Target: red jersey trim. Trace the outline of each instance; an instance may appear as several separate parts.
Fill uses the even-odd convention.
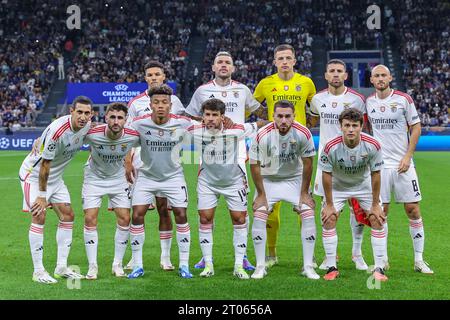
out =
[[[343,142],[343,137],[341,136],[339,136],[331,140],[326,144],[324,149],[324,153],[328,154],[330,150],[333,146],[337,145]]]
[[[58,140],[61,135],[70,128],[70,119],[68,119],[68,121],[61,126],[54,134],[51,139],[55,141]]]
[[[354,90],[350,88],[347,88],[348,91],[347,92],[351,93],[361,98],[364,103],[366,100],[365,96]]]
[[[146,114],[133,118],[132,122],[133,121],[134,122],[138,120],[147,119],[145,118],[151,117],[151,114]]]
[[[403,92],[396,90],[394,90],[393,95],[399,95],[405,97],[410,104],[414,103],[413,102],[413,100],[410,95],[407,94]]]
[[[169,117],[175,119],[182,119],[186,120],[191,121],[191,118],[185,116],[172,114],[169,114]]]
[[[273,123],[272,123],[260,131],[257,135],[256,140],[258,142],[260,141],[262,137],[275,128],[275,124]]]
[[[128,109],[134,101],[142,97],[147,95],[147,93],[145,90],[144,92],[136,96],[130,100],[127,106],[128,106]]]
[[[368,142],[375,146],[378,151],[379,149],[380,151],[381,147],[380,143],[373,138],[369,136],[362,134],[361,135],[361,140],[367,142]]]
[[[87,134],[102,133],[104,133],[106,129],[106,125],[107,124],[103,125],[90,129]]]
[[[205,125],[203,124],[199,125],[193,125],[187,128],[187,131],[192,131],[196,129],[200,129],[205,127]]]
[[[139,137],[140,135],[138,131],[132,129],[126,128],[124,128],[124,134],[132,135],[137,136]]]
[[[309,130],[300,124],[298,123],[293,123],[292,126],[295,129],[301,132],[305,135],[308,140],[311,138],[311,134]]]

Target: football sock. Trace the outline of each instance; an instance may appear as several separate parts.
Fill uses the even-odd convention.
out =
[[[267,211],[260,211],[256,210],[258,211],[254,211],[254,216],[252,228],[252,237],[254,245],[256,258],[256,262],[257,266],[265,266],[265,250],[267,234],[266,232],[267,215],[268,217]]]
[[[207,263],[212,263],[212,259],[213,237],[213,224],[200,224],[199,231],[199,240],[203,258],[206,264]]]
[[[350,206],[350,224],[352,232],[352,238],[353,242],[352,247],[352,256],[359,257],[357,256],[362,256],[362,249],[361,251],[362,245],[364,228],[364,224],[359,224],[356,219],[352,208]]]
[[[384,268],[385,266],[386,252],[386,234],[384,228],[380,230],[371,229],[371,242],[373,250],[374,260],[375,264],[375,268]]]
[[[184,265],[187,266],[189,265],[189,261],[190,239],[190,228],[188,223],[184,223],[186,224],[177,224],[176,227],[176,234],[177,242],[179,250],[179,265],[180,267]]]
[[[58,249],[57,256],[57,267],[67,267],[67,262],[72,242],[73,222],[67,222],[59,221],[56,236],[57,245]]]
[[[411,237],[413,242],[415,261],[422,261],[423,259],[424,243],[425,238],[423,225],[422,218],[420,218],[416,220],[409,220],[410,224],[409,228]]]
[[[84,239],[86,252],[89,264],[97,264],[97,256],[98,238],[98,234],[96,226],[92,227],[86,226],[85,224],[84,229]]]
[[[313,258],[315,245],[316,235],[315,215],[313,210],[304,211],[300,214],[302,220],[301,231],[301,235],[303,251],[303,260],[304,266],[313,266]]]
[[[144,226],[143,224],[139,225],[135,225],[131,224],[130,229],[130,238],[132,253],[133,269],[139,267],[139,268],[143,268],[143,260],[142,255],[143,247],[145,240],[145,231]]]
[[[170,260],[170,252],[172,240],[172,230],[169,230],[165,231],[159,231],[160,240],[161,252],[161,261],[166,260]]]
[[[327,230],[324,228],[322,228],[322,232],[323,244],[326,256],[327,266],[328,267],[333,267],[331,266],[337,267],[336,262],[337,247],[338,241],[338,237],[336,232],[336,228],[331,229]]]
[[[42,225],[31,223],[29,230],[29,240],[32,259],[35,272],[40,271],[45,269],[43,265],[43,241],[44,237],[43,235],[44,225]]]
[[[242,265],[244,256],[246,252],[247,244],[248,231],[247,230],[247,224],[245,223],[241,225],[234,225],[233,228],[234,229],[233,234],[233,242],[235,253],[235,265]]]
[[[116,225],[115,240],[114,265],[115,264],[123,265],[122,264],[123,258],[127,247],[130,227],[129,226],[123,227],[125,226]]]

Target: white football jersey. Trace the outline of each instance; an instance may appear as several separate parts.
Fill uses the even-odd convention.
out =
[[[383,155],[386,168],[397,168],[401,160],[405,155],[409,146],[409,127],[420,122],[420,120],[414,103],[411,97],[407,94],[396,90],[392,90],[390,95],[384,99],[380,99],[374,94],[368,97],[366,106],[368,117],[372,127],[374,137],[380,141],[383,147]]]
[[[51,160],[50,172],[48,179],[48,184],[52,184],[62,179],[64,170],[71,160],[80,149],[83,144],[84,138],[90,128],[91,122],[88,122],[85,127],[76,132],[73,131],[71,121],[71,115],[67,115],[59,118],[52,122],[43,132],[41,136],[38,148],[39,154],[30,153],[23,162],[20,171],[21,179],[25,179],[26,175],[30,181],[39,182],[39,173],[42,159]]]
[[[245,146],[241,143],[246,137],[256,132],[257,128],[256,123],[245,123],[244,125],[240,124],[236,124],[230,129],[223,129],[215,133],[208,130],[204,124],[191,126],[187,130],[187,142],[192,143],[200,154],[201,158],[201,162],[198,174],[198,179],[209,185],[216,186],[226,187],[240,183],[242,184],[242,180],[246,178],[245,164],[239,161],[246,152]]]
[[[315,155],[315,148],[311,132],[304,126],[297,122],[293,122],[292,126],[286,135],[280,135],[275,122],[271,122],[258,130],[257,136],[253,139],[249,154],[251,160],[260,161],[261,167],[261,173],[263,177],[273,180],[279,180],[296,178],[302,175],[303,166],[301,158],[312,157]]]
[[[337,136],[341,135],[341,131],[339,121],[340,114],[345,110],[349,108],[355,108],[365,114],[366,112],[364,96],[358,93],[354,90],[346,87],[344,92],[339,95],[334,95],[330,93],[328,89],[323,90],[317,93],[312,99],[310,106],[309,113],[316,117],[320,117],[319,155],[327,142]]]
[[[370,172],[382,170],[383,164],[383,160],[381,148],[381,144],[376,139],[369,135],[362,133],[360,142],[355,148],[351,149],[345,145],[342,135],[334,138],[327,143],[321,153],[319,159],[319,167],[324,172],[331,172],[333,177],[332,182],[333,191],[346,192],[356,192],[364,190],[371,190],[371,185]]]
[[[147,93],[147,90],[146,90],[140,94],[129,101],[128,106],[128,115],[129,123],[131,123],[131,120],[136,117],[141,116],[147,113],[151,113],[152,111],[150,105],[150,98]],[[172,104],[171,113],[174,114],[178,114],[182,115],[184,113],[185,109],[179,98],[175,95],[171,95],[171,100]]]
[[[225,116],[229,117],[234,123],[243,124],[245,121],[245,112],[252,112],[259,108],[260,104],[253,96],[249,88],[243,84],[233,80],[226,86],[220,86],[213,80],[196,89],[189,104],[186,108],[186,112],[192,116],[201,117],[201,104],[207,100],[214,98],[222,100],[226,106]]]
[[[193,124],[190,118],[182,116],[170,114],[170,118],[167,123],[160,125],[155,124],[151,118],[151,114],[147,114],[140,117],[134,118],[131,127],[135,130],[139,132],[141,149],[140,155],[143,163],[139,170],[139,174],[143,174],[149,178],[156,181],[163,181],[178,175],[183,175],[183,170],[180,159],[180,154],[182,151],[182,142],[186,129]]]
[[[139,133],[131,128],[125,127],[123,130],[121,137],[115,140],[109,138],[106,133],[107,128],[107,124],[104,124],[89,130],[85,138],[85,143],[89,144],[91,148],[90,156],[85,166],[85,179],[92,179],[102,181],[106,179],[125,179],[124,158],[131,149],[139,144]]]

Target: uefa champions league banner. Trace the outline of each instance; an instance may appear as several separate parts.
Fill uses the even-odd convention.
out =
[[[83,95],[88,97],[92,100],[94,104],[107,104],[117,102],[128,103],[130,100],[144,91],[149,87],[146,82],[136,82],[134,83],[67,83],[67,103],[71,104],[74,99],[78,96]],[[176,92],[176,82],[168,81],[167,83],[174,91],[174,95]]]

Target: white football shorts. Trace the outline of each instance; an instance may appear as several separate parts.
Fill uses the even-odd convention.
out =
[[[208,184],[202,180],[199,180],[197,185],[198,205],[198,210],[202,210],[209,209],[217,207],[219,196],[223,195],[226,201],[229,210],[238,211],[242,212],[247,211],[247,198],[248,190],[243,180],[236,184],[228,187],[214,186]]]
[[[417,174],[414,166],[410,166],[408,171],[399,174],[396,168],[383,168],[381,171],[381,197],[383,203],[390,203],[391,197],[391,193],[394,191],[395,201],[399,203],[409,203],[418,202],[422,200]]]

